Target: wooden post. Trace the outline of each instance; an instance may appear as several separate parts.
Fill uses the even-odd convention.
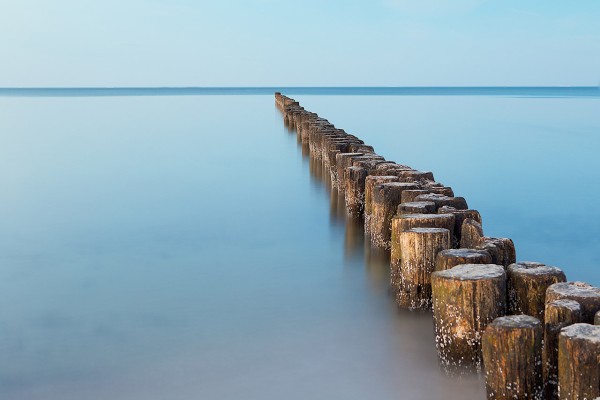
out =
[[[519,262],[508,265],[507,272],[508,314],[524,314],[532,316],[544,321],[544,314],[546,294],[547,288],[552,284],[566,281],[566,277],[563,271],[556,267],[549,266],[536,262]]]
[[[564,282],[550,285],[546,293],[546,302],[550,302],[559,299],[568,299],[576,301],[581,305],[582,318],[581,322],[592,324],[594,323],[594,318],[597,311],[600,310],[600,288],[591,285],[583,282]]]
[[[417,189],[418,185],[412,183],[393,182],[389,183],[382,183],[375,186],[373,191],[371,203],[372,213],[370,221],[371,225],[370,231],[372,243],[377,247],[390,249],[391,227],[391,221],[400,203],[401,194],[403,190]]]
[[[596,325],[600,325],[600,310],[595,314],[594,323]]]
[[[573,300],[565,299],[559,299],[547,303],[545,309],[544,340],[543,361],[545,386],[544,391],[544,400],[554,400],[558,399],[558,344],[560,331],[564,327],[576,323],[581,322],[581,307],[579,303]]]
[[[442,228],[414,228],[403,232],[400,236],[400,244],[403,255],[399,277],[396,288],[396,301],[400,307],[412,309],[431,309],[431,274],[434,269],[436,256],[439,251],[448,249],[450,245],[450,231]]]
[[[432,193],[430,190],[422,189],[416,189],[414,190],[407,190],[402,193],[402,203],[406,203],[418,201],[416,199],[418,195]]]
[[[363,153],[339,153],[334,157],[336,157],[335,170],[335,174],[332,175],[332,181],[335,187],[339,189],[343,192],[343,184],[342,182],[344,174],[344,170],[349,166],[349,159],[363,155]]]
[[[365,184],[365,201],[364,214],[365,218],[364,225],[365,233],[370,233],[370,226],[371,222],[370,220],[372,212],[372,195],[374,188],[377,184],[393,182],[398,182],[399,178],[396,176],[376,176],[370,175],[366,177]]]
[[[593,399],[600,396],[600,326],[583,323],[578,323],[563,328],[559,336],[559,399],[564,400],[576,400]]]
[[[478,248],[482,243],[484,235],[481,223],[471,218],[467,218],[463,222],[461,230],[461,235],[460,248]]]
[[[424,194],[417,196],[416,201],[433,201],[436,205],[436,210],[443,206],[448,206],[452,207],[456,209],[464,210],[469,209],[466,200],[462,197],[451,197],[436,193],[430,193],[428,194]]]
[[[345,197],[346,208],[349,215],[354,218],[361,216],[364,208],[364,202],[365,180],[367,176],[367,170],[361,167],[353,166],[345,169],[344,173]]]
[[[448,187],[443,184],[439,182],[431,181],[424,181],[422,186],[426,189],[431,191],[431,193],[435,193],[451,197],[454,197],[454,193],[451,187]]]
[[[401,183],[402,182],[427,181],[434,181],[433,174],[432,172],[427,172],[412,170],[398,170],[397,173],[400,178]]]
[[[485,250],[467,249],[459,248],[461,249],[450,249],[439,252],[436,258],[435,271],[441,271],[449,269],[461,264],[491,264],[491,256]]]
[[[502,265],[506,267],[516,262],[516,250],[513,241],[508,238],[492,238],[484,237],[481,244],[477,248],[483,249],[488,251],[492,257],[492,263]]]
[[[482,223],[482,219],[480,213],[476,210],[468,209],[464,210],[460,210],[453,207],[447,206],[441,206],[436,212],[445,214],[450,213],[454,215],[455,219],[454,236],[457,242],[456,247],[460,246],[462,235],[462,228],[463,222],[467,219],[472,219],[476,221],[480,224]]]
[[[385,162],[385,159],[381,156],[374,154],[370,154],[359,157],[353,158],[351,162],[353,166],[357,166],[365,168],[370,175],[375,171],[377,165]]]
[[[398,206],[396,215],[411,214],[430,214],[435,212],[435,204],[432,202],[428,202],[422,201],[420,202],[414,202],[402,203]]]
[[[482,338],[482,351],[486,382],[487,399],[501,399],[542,400],[543,386],[542,361],[542,338],[543,334],[542,325],[539,319],[526,315],[513,315],[497,318],[487,326]]]
[[[376,168],[374,175],[392,175],[396,176],[397,171],[402,170],[411,170],[411,168],[407,166],[400,165],[393,162],[387,162],[385,163],[379,164]]]
[[[436,271],[432,273],[432,293],[434,322],[436,337],[436,346],[442,365],[448,373],[454,370],[479,370],[481,366],[481,336],[486,326],[496,318],[504,315],[506,310],[506,275],[503,266],[489,264],[463,264],[444,271]]]
[[[451,230],[454,224],[454,216],[450,214],[405,214],[392,218],[391,226],[391,254],[390,259],[391,269],[390,278],[392,287],[397,287],[400,275],[402,254],[402,249],[400,243],[401,232],[414,228],[442,228]]]

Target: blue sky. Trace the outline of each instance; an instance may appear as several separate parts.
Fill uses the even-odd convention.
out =
[[[216,1],[190,0],[2,0],[0,16],[0,87],[29,86],[318,86],[525,85],[598,85],[600,81],[600,1],[508,0],[485,1],[477,0],[395,0],[347,1],[225,0]]]

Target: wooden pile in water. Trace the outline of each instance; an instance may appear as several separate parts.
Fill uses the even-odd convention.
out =
[[[432,310],[439,361],[447,373],[485,370],[487,397],[491,399],[594,399],[600,397],[600,289],[583,282],[568,282],[563,270],[535,262],[517,262],[515,246],[511,239],[486,237],[483,232],[481,215],[449,187],[435,180],[432,172],[416,170],[408,166],[387,160],[359,138],[336,127],[326,119],[306,110],[297,101],[277,92],[274,101],[283,114],[285,126],[296,133],[304,153],[310,156],[311,167],[326,172],[319,177],[328,182],[343,200],[349,217],[364,222],[364,231],[373,246],[391,252],[390,282],[399,308]]]

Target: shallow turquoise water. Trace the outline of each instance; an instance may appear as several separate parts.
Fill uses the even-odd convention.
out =
[[[448,380],[437,368],[430,315],[398,311],[387,291],[387,264],[363,246],[361,232],[345,222],[325,186],[314,177],[293,136],[285,130],[271,95],[216,96],[44,97],[0,97],[0,338],[0,397],[4,399],[233,399],[377,398],[381,399],[484,398],[480,379]],[[514,238],[519,258],[545,262],[563,267],[568,277],[600,284],[598,246],[600,213],[594,203],[598,190],[599,99],[594,97],[416,96],[321,96],[306,94],[295,96],[306,106],[371,144],[385,157],[431,172],[482,212],[486,234]]]

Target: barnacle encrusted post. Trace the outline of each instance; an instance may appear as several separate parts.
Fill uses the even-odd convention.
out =
[[[575,400],[594,399],[600,396],[600,326],[583,323],[578,323],[563,328],[559,336],[559,399],[564,400]]]
[[[594,318],[597,311],[600,310],[600,288],[596,287],[584,282],[565,282],[554,284],[548,287],[546,294],[546,301],[550,302],[557,299],[568,299],[576,301],[581,305],[581,322],[592,324],[594,323]]]
[[[432,289],[433,311],[436,345],[442,366],[447,371],[466,369],[471,370],[479,370],[481,366],[481,336],[486,326],[496,318],[505,315],[506,307],[506,276],[503,266],[491,264],[462,264],[445,271],[436,271],[432,273]]]
[[[375,186],[372,195],[371,205],[372,209],[370,234],[373,245],[388,249],[390,248],[391,228],[391,221],[397,210],[398,205],[401,204],[401,194],[404,190],[419,189],[418,183],[396,182],[390,183],[382,183]]]
[[[354,218],[361,216],[364,208],[364,203],[365,181],[368,173],[366,169],[358,166],[352,166],[345,169],[343,181],[345,188],[345,198],[346,208],[349,215]]]
[[[365,180],[365,190],[364,213],[364,225],[365,233],[370,233],[370,229],[372,210],[372,196],[374,189],[375,185],[383,183],[395,182],[399,182],[399,178],[397,176],[385,175],[381,176],[373,175],[368,175]]]
[[[550,285],[566,281],[566,277],[563,271],[557,267],[547,266],[541,263],[535,262],[518,262],[507,266],[508,314],[524,314],[536,317],[544,322],[544,315],[546,291]]]
[[[513,315],[497,318],[487,326],[482,338],[482,352],[486,383],[487,399],[503,399],[541,400],[543,391],[542,358],[542,339],[543,335],[542,324],[539,319],[526,315]]]
[[[451,242],[449,229],[439,228],[414,228],[402,232],[400,236],[400,244],[403,255],[399,277],[396,288],[396,301],[400,307],[412,309],[431,309],[431,273],[433,272],[437,253],[450,247]]]
[[[390,258],[391,271],[390,278],[392,287],[397,287],[401,267],[402,251],[400,243],[400,237],[402,232],[414,228],[443,228],[451,231],[454,223],[454,216],[451,214],[403,214],[392,218],[391,227],[391,260]]]
[[[543,361],[545,386],[544,391],[544,400],[554,400],[558,399],[558,342],[561,329],[569,325],[576,323],[581,322],[581,307],[579,303],[573,300],[565,299],[558,299],[546,303],[545,309],[544,338]]]

